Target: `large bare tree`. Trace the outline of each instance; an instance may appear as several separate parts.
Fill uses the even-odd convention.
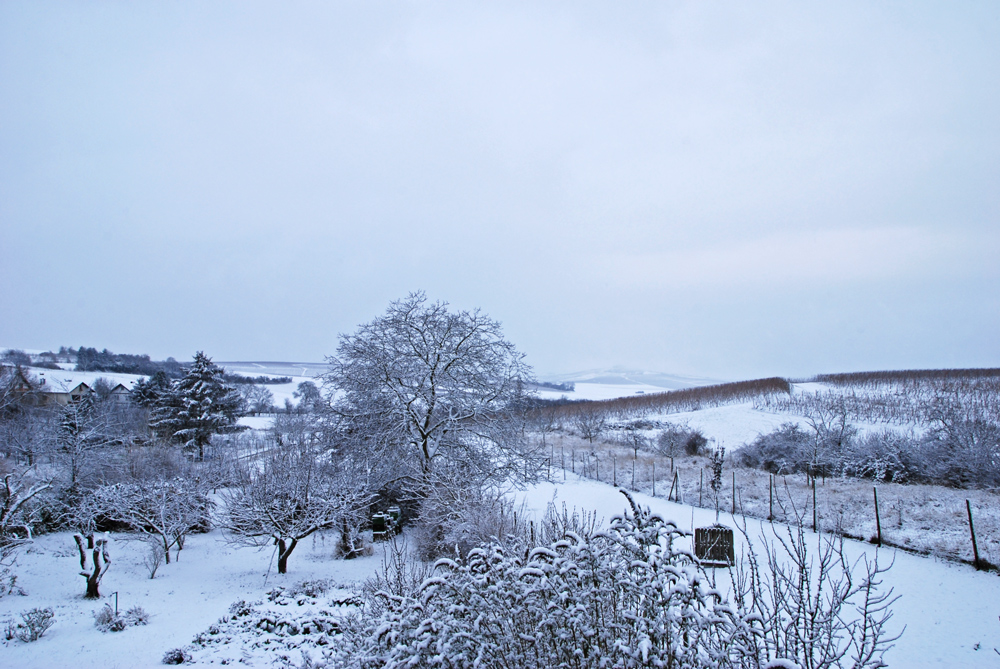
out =
[[[358,441],[364,452],[378,454],[379,462],[392,468],[394,478],[406,481],[417,498],[426,497],[437,480],[493,481],[524,473],[527,452],[523,411],[531,370],[513,344],[504,338],[501,324],[478,311],[451,311],[445,302],[429,302],[423,292],[417,292],[390,304],[385,314],[359,327],[354,334],[341,336],[336,356],[328,358],[330,368],[323,381],[339,424],[341,439]]]

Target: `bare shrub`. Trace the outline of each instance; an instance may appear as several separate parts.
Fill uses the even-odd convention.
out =
[[[0,598],[10,595],[26,596],[27,592],[21,587],[17,585],[17,577],[9,568],[4,568],[0,570]]]
[[[147,551],[143,558],[143,564],[146,568],[149,574],[149,579],[154,579],[157,572],[165,557],[165,550],[161,542],[155,537],[147,536]]]
[[[532,530],[523,509],[516,508],[513,502],[496,489],[473,486],[452,485],[436,487],[433,495],[424,500],[421,509],[421,514],[412,527],[418,557],[422,560],[431,560],[443,556],[464,556],[473,548],[484,543],[493,542],[509,546],[522,544],[522,537],[530,537]]]
[[[775,658],[792,660],[802,667],[828,669],[849,666],[857,669],[884,667],[883,655],[903,633],[892,635],[889,629],[892,605],[898,600],[891,589],[880,591],[881,578],[893,565],[883,566],[864,555],[852,564],[845,554],[843,537],[826,535],[821,538],[818,553],[809,554],[804,528],[800,525],[781,531],[770,525],[772,534],[761,538],[762,557],[757,551],[744,526],[740,528],[747,540],[747,548],[731,572],[735,603],[754,630],[746,639],[748,657],[760,666]]]
[[[381,567],[375,574],[364,582],[362,590],[372,615],[382,615],[386,610],[387,599],[396,598],[412,598],[416,596],[422,583],[433,575],[434,569],[432,564],[420,561],[412,554],[407,539],[400,535],[394,535],[384,544]]]
[[[32,642],[41,638],[44,634],[55,622],[54,613],[51,608],[36,608],[38,607],[19,613],[22,622],[17,624],[14,633],[17,639],[23,642]]]

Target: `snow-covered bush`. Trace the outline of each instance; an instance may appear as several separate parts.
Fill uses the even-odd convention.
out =
[[[149,620],[149,615],[141,606],[136,606],[131,608],[123,614],[118,612],[108,604],[94,613],[95,625],[101,632],[115,632],[122,631],[128,627],[148,624]]]
[[[17,576],[8,568],[0,569],[0,598],[10,595],[15,595],[24,596],[28,594],[23,588],[17,585]]]
[[[613,519],[608,530],[587,538],[570,532],[565,538],[517,555],[496,544],[472,550],[464,561],[438,560],[438,575],[425,581],[415,597],[387,596],[388,610],[368,626],[366,635],[347,639],[342,660],[346,666],[549,667],[647,666],[726,667],[739,659],[748,628],[732,608],[725,603],[693,556],[675,544],[685,533],[671,523],[636,506],[629,497],[633,512]]]
[[[191,657],[190,653],[183,648],[174,648],[165,653],[162,659],[162,664],[173,665],[183,664],[190,661]]]
[[[94,613],[95,625],[101,632],[115,632],[124,630],[127,626],[124,617],[117,613],[109,604],[105,604],[102,608]]]
[[[464,485],[460,480],[451,485],[437,486],[423,501],[419,516],[412,529],[418,556],[423,560],[430,561],[443,556],[465,555],[473,548],[487,542],[498,542],[509,547],[511,541],[520,541],[520,537],[529,538],[530,531],[523,512],[519,515],[512,502],[498,488]]]
[[[914,463],[915,445],[912,439],[891,430],[885,430],[877,433],[870,434],[853,441],[843,454],[839,469],[846,476],[870,479],[879,482],[906,483],[911,477],[920,474]]]
[[[17,624],[13,631],[16,638],[23,642],[32,642],[41,638],[44,634],[55,622],[54,611],[50,608],[36,608],[38,607],[19,613],[22,622]]]
[[[805,471],[810,458],[811,449],[814,437],[794,423],[785,423],[778,429],[770,433],[758,436],[753,442],[741,448],[738,452],[738,463],[743,466],[760,469],[777,474],[789,474]]]
[[[141,606],[136,606],[131,608],[123,614],[118,612],[108,604],[94,613],[95,625],[101,632],[115,632],[122,631],[128,627],[148,624],[149,620],[149,615]]]
[[[707,445],[707,440],[700,430],[693,429],[686,425],[667,423],[659,433],[656,442],[658,451],[665,456],[672,457],[683,455],[694,456],[699,454]]]

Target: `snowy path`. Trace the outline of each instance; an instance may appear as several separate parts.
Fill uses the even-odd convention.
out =
[[[866,552],[872,560],[877,552],[881,565],[895,558],[894,567],[884,577],[883,588],[891,587],[900,598],[894,607],[890,629],[896,632],[905,625],[905,634],[887,654],[885,659],[890,666],[903,668],[1000,667],[1000,656],[993,650],[1000,647],[1000,576],[976,571],[970,566],[941,561],[854,541],[847,541],[845,549],[852,562]],[[597,512],[599,520],[605,521],[628,508],[622,494],[609,485],[569,475],[567,483],[542,483],[516,496],[540,519],[554,494],[557,505]],[[686,530],[711,524],[716,520],[714,511],[671,502],[635,492],[635,500]],[[747,531],[753,537],[759,537],[770,524],[765,521],[747,519]],[[732,515],[725,513],[720,516],[721,523],[734,526]]]

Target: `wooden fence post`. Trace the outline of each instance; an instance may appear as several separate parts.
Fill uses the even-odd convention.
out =
[[[812,479],[812,486],[813,508],[813,531],[816,532],[818,524],[817,520],[818,520],[816,501],[816,480],[814,476]]]
[[[875,513],[877,529],[877,545],[882,547],[882,533],[881,528],[879,506],[877,494],[877,488],[873,486],[874,503],[875,507]]]
[[[773,490],[774,492],[773,474],[769,474],[769,511],[768,520],[771,521],[774,519],[773,508]]]
[[[733,470],[732,475],[732,515],[735,516],[736,508],[736,491],[735,474],[735,470]]]
[[[966,501],[970,530],[974,553],[974,566],[977,570],[984,569],[984,565],[981,563],[978,551],[978,548],[974,528],[970,501],[967,499]]]

